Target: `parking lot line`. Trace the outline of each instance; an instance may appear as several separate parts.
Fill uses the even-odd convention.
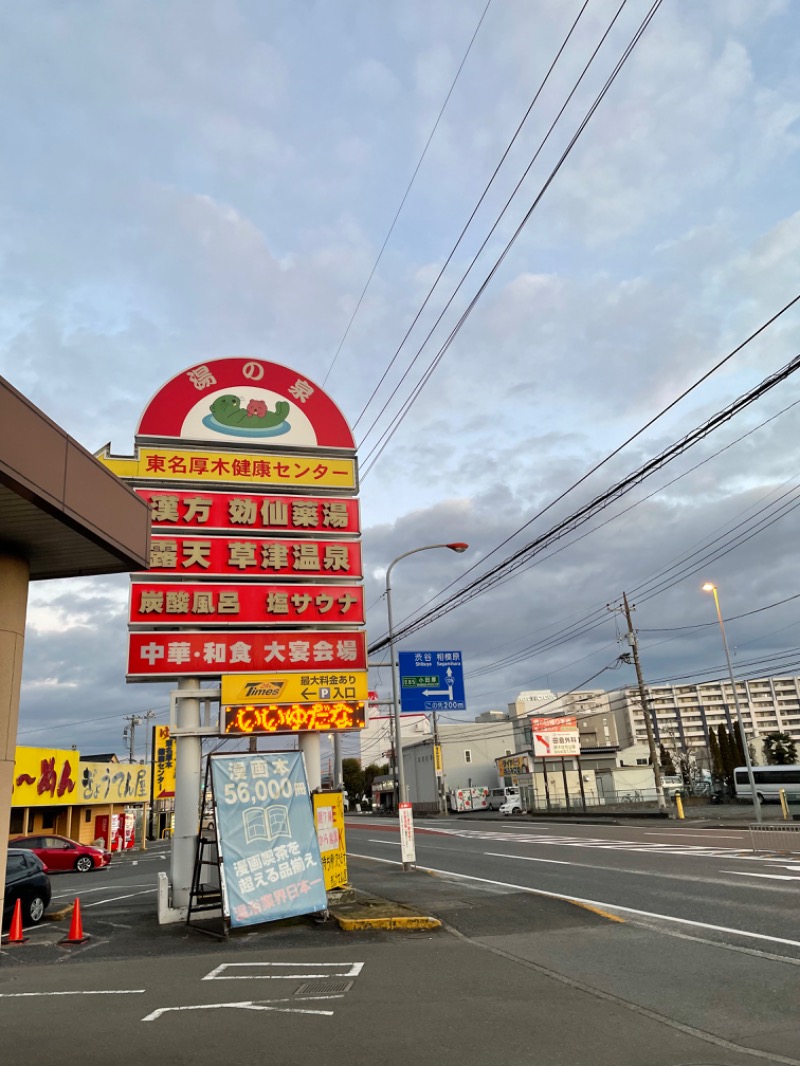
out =
[[[156,886],[141,892],[136,892],[104,900],[94,902],[86,905],[84,909],[117,901],[152,892],[154,894],[157,890]]]

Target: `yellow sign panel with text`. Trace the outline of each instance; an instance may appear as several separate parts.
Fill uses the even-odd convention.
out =
[[[19,808],[24,807],[58,805],[71,806],[81,802],[77,795],[77,788],[79,780],[79,751],[26,747],[16,747],[11,806]]]
[[[288,455],[220,452],[216,451],[142,447],[134,457],[114,457],[101,453],[96,457],[117,476],[128,479],[152,479],[183,482],[196,480],[207,484],[230,483],[247,485],[250,492],[259,487],[286,486],[290,488],[319,486],[328,489],[354,490],[356,486],[356,468],[354,459],[294,454]]]
[[[153,788],[152,799],[157,800],[175,797],[175,740],[170,734],[169,725],[155,725],[153,729],[153,745],[152,776]]]
[[[221,702],[223,706],[242,705],[258,706],[268,704],[309,703],[348,700],[366,701],[368,694],[368,671],[332,672],[315,671],[291,673],[267,673],[255,675],[223,675],[221,687]]]
[[[108,763],[82,762],[79,768],[79,781],[74,802],[78,804],[105,804],[122,805],[148,802],[150,795],[150,767],[142,764],[130,763]]]
[[[120,805],[142,803],[149,799],[150,768],[140,764],[81,762],[79,751],[38,748],[16,747],[13,784],[12,807],[18,808],[40,806],[81,806],[87,804],[109,804]]]
[[[340,791],[313,794],[314,818],[324,874],[326,891],[348,884],[347,863],[345,841],[343,795]]]

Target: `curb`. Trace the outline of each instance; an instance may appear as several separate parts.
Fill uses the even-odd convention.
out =
[[[416,930],[435,929],[441,927],[441,921],[431,916],[401,916],[374,918],[348,918],[331,912],[341,929],[345,931],[371,930],[376,929],[393,930],[397,929],[408,930]]]
[[[440,920],[432,916],[419,913],[406,904],[397,903],[347,885],[342,895],[334,901],[329,900],[329,913],[343,931],[376,930],[428,930],[440,928],[442,924]]]
[[[43,921],[47,921],[56,922],[65,920],[73,911],[74,904],[71,903],[57,910],[45,913]]]

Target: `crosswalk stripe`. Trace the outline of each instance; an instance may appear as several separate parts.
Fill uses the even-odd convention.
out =
[[[641,842],[626,840],[610,840],[602,838],[559,836],[526,833],[514,834],[484,830],[437,828],[426,831],[431,834],[486,841],[500,841],[517,844],[539,844],[659,855],[737,859],[741,858],[761,862],[776,861],[772,856],[755,856],[741,849],[687,844],[656,842]]]

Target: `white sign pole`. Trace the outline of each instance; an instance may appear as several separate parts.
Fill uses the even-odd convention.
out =
[[[401,859],[404,867],[416,864],[412,803],[402,801],[399,805],[399,823],[401,847]]]
[[[201,794],[201,738],[199,734],[201,723],[200,701],[196,698],[177,698],[176,770],[174,807],[175,811],[174,834],[172,841],[170,873],[172,892],[172,908],[182,909],[188,907],[194,868],[199,827],[199,814]],[[199,679],[187,678],[179,680],[178,689],[198,690],[200,685]],[[195,735],[182,735],[183,730],[193,730]]]
[[[298,733],[298,748],[303,754],[305,761],[309,792],[313,792],[321,789],[321,745],[319,733]]]

